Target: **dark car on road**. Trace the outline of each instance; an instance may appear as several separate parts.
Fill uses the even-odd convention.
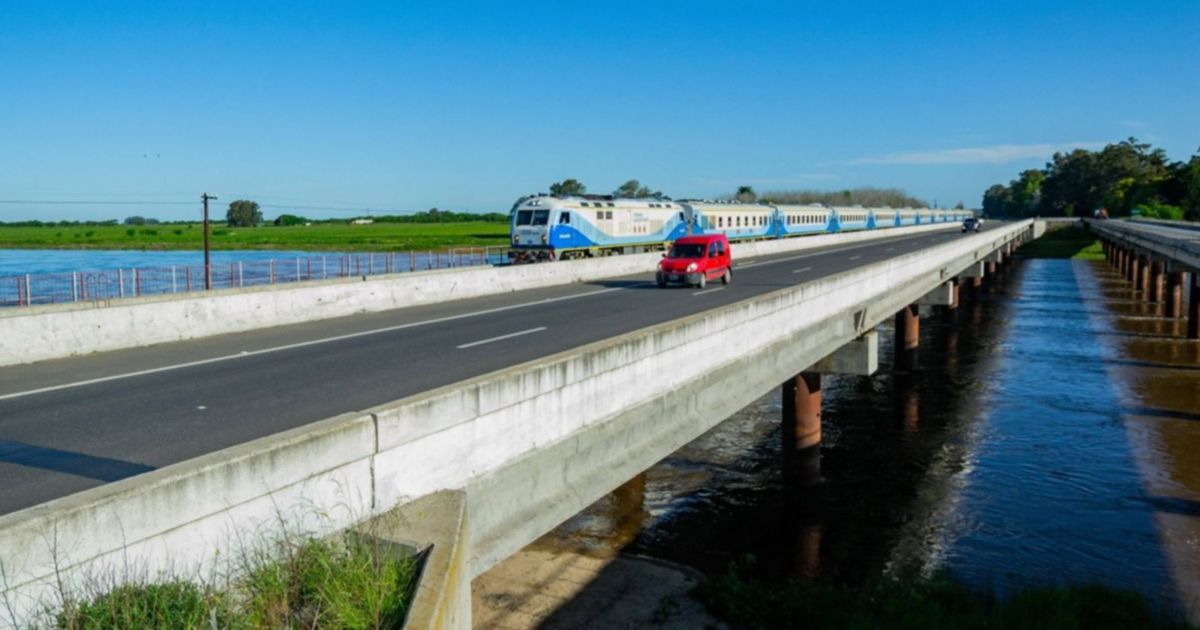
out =
[[[970,231],[979,232],[980,230],[981,222],[978,218],[971,218],[965,219],[962,225],[962,232],[966,233],[966,232]]]

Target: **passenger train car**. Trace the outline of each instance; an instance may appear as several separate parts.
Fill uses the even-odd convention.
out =
[[[724,233],[730,241],[771,239],[854,230],[866,230],[960,221],[973,215],[969,210],[866,208],[860,206],[776,205],[686,200],[624,199],[605,196],[558,197],[539,195],[518,201],[512,212],[510,236],[513,262],[531,262],[661,250],[680,237],[690,234]]]

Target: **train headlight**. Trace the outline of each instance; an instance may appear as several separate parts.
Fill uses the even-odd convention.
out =
[[[541,236],[541,240],[542,244],[546,244],[548,241],[548,236],[546,233],[542,233]]]
[[[697,263],[693,262],[694,263],[690,263],[686,269],[686,272],[690,273],[696,271],[698,267]]]

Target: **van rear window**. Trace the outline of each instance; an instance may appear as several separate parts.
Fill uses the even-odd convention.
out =
[[[677,244],[672,247],[667,256],[669,258],[699,258],[704,256],[704,244]]]

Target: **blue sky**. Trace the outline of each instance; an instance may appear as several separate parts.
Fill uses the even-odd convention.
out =
[[[150,202],[140,206],[0,203],[0,220],[118,218],[134,214],[174,219],[196,216],[201,191],[236,197],[256,199],[270,218],[289,208],[309,216],[350,215],[305,207],[342,207],[407,212],[436,207],[476,211],[506,210],[515,198],[571,176],[604,193],[631,177],[677,197],[719,196],[744,183],[763,189],[894,186],[939,204],[978,206],[984,188],[1044,163],[1055,150],[1103,145],[1133,135],[1165,149],[1172,159],[1185,159],[1200,148],[1200,2],[943,2],[643,2],[466,3],[6,2],[0,24],[0,200]]]

